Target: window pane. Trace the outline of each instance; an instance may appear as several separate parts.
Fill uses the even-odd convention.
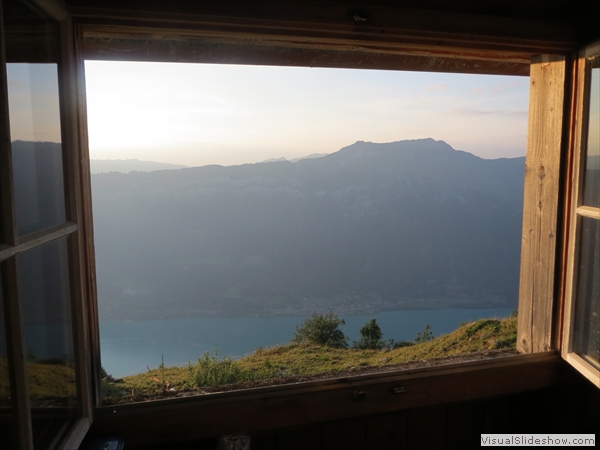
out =
[[[11,432],[15,429],[14,422],[14,414],[11,396],[11,389],[9,373],[6,334],[7,332],[5,311],[5,307],[3,297],[1,273],[0,274],[0,427],[3,431],[0,434],[0,448],[11,448],[13,436]]]
[[[597,274],[600,274],[600,221],[591,218],[581,217],[580,242],[582,243],[578,269],[579,276],[575,304],[574,339],[573,350],[585,358],[596,367],[600,369],[600,278]]]
[[[600,207],[600,57],[596,56],[591,61],[592,66],[591,77],[590,99],[589,120],[587,152],[587,156],[585,164],[583,204],[587,206]]]
[[[57,51],[58,35],[54,23],[18,2],[10,1],[4,2],[9,114],[14,176],[15,212],[19,236],[63,223],[65,219],[65,208],[63,176],[60,114],[59,105]]]
[[[62,158],[62,147],[60,143],[60,130],[58,100],[57,64],[7,64],[9,88],[9,108],[11,127],[16,215],[19,235],[24,235],[65,222],[65,209]]]
[[[74,360],[68,267],[67,240],[64,238],[33,249],[18,256],[18,279],[23,311],[26,341],[25,347],[32,412],[34,442],[38,448],[50,448],[73,419],[77,402]],[[52,408],[52,418],[43,412],[48,408]]]

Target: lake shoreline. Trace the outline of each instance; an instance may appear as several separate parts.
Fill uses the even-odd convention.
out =
[[[100,311],[100,322],[118,322],[125,323],[158,320],[201,319],[208,319],[215,318],[222,319],[255,318],[300,317],[309,317],[313,314],[325,314],[331,312],[340,316],[354,317],[400,311],[414,311],[419,310],[428,311],[448,309],[472,309],[477,310],[515,308],[518,306],[512,306],[510,302],[504,300],[491,302],[484,304],[475,304],[471,301],[448,304],[448,300],[431,299],[427,300],[410,301],[393,304],[386,304],[374,306],[358,307],[319,307],[308,310],[287,308],[282,310],[260,311],[254,314],[237,315],[233,314],[226,314],[221,311],[214,311],[172,309],[166,314],[147,317],[129,318],[113,318],[111,314],[107,316]]]
[[[293,337],[297,326],[303,322],[307,316],[279,316],[281,317],[193,318],[121,322],[100,321],[100,337],[102,364],[106,371],[116,377],[147,371],[147,367],[154,368],[160,364],[163,356],[166,365],[171,366],[195,361],[207,352],[211,353],[218,352],[219,357],[231,356],[235,358],[254,352],[259,349],[288,344]],[[382,330],[384,339],[393,339],[397,341],[411,341],[429,324],[435,336],[448,333],[458,328],[462,322],[469,322],[484,318],[509,317],[514,308],[490,308],[464,309],[452,308],[432,310],[425,309],[413,310],[400,310],[360,315],[340,315],[346,324],[340,328],[352,340],[359,340],[359,329],[372,318],[376,319]]]

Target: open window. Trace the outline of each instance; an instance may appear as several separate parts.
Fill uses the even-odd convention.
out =
[[[556,301],[555,286],[561,275],[557,270],[557,237],[560,233],[561,187],[562,160],[568,147],[568,133],[564,125],[568,117],[564,106],[569,97],[568,57],[564,54],[532,55],[522,65],[482,65],[477,70],[468,65],[464,66],[452,58],[445,59],[449,71],[477,71],[485,73],[531,74],[531,87],[523,231],[524,238],[521,259],[521,281],[518,348],[525,355],[489,364],[485,382],[487,386],[501,386],[512,377],[502,375],[510,367],[515,367],[515,380],[522,387],[528,380],[549,381],[554,370],[547,367],[533,376],[523,376],[525,366],[534,360],[543,365],[556,357],[554,341],[557,331],[554,326]],[[330,405],[340,399],[343,404],[358,391],[343,384],[350,383],[354,386],[369,387],[369,394],[378,398],[362,411],[386,411],[386,394],[419,390],[436,394],[427,401],[441,401],[452,389],[419,385],[418,376],[410,371],[405,371],[307,383],[299,385],[270,387],[233,392],[220,393],[223,405],[205,398],[171,400],[169,406],[149,405],[121,405],[97,409],[97,418],[109,429],[137,426],[126,418],[141,411],[149,420],[167,412],[181,418],[185,412],[175,403],[180,402],[204,420],[206,427],[216,433],[226,429],[222,424],[223,420],[245,421],[246,426],[257,423],[251,418],[254,408],[271,406],[280,413],[273,425],[297,423],[283,405],[290,401],[296,402],[300,411],[322,411],[320,401],[309,402],[303,392],[321,392],[323,401]],[[203,36],[201,30],[172,31],[158,30],[153,34],[134,28],[113,29],[90,26],[83,29],[84,55],[86,59],[116,59],[150,61],[213,62],[288,64],[347,65],[354,54],[337,49],[295,45],[266,37],[257,44],[225,36]],[[376,61],[366,59],[372,67],[425,69],[419,56],[387,54]],[[473,374],[474,366],[470,364],[452,366],[452,370]],[[125,422],[117,424],[112,419],[115,410],[121,413]],[[227,413],[225,405],[242,412],[235,418]],[[450,379],[441,367],[438,382],[443,383]],[[472,384],[468,396],[478,391],[479,380]],[[395,392],[388,384],[393,378],[397,384]],[[423,372],[432,377],[436,369],[430,368]],[[324,389],[331,389],[330,396],[324,394]],[[259,406],[258,398],[266,402]],[[490,62],[495,57],[489,53]],[[410,400],[402,406],[408,407]]]
[[[574,149],[572,168],[569,180],[571,192],[567,252],[568,261],[567,265],[565,305],[562,353],[563,357],[600,388],[600,279],[598,275],[600,271],[600,43],[595,43],[582,51],[577,61],[577,84],[576,97]]]
[[[78,172],[73,156],[74,150],[73,128],[69,122],[74,113],[69,105],[72,61],[66,48],[69,39],[68,16],[60,8],[48,11],[33,2],[2,1],[2,99],[3,119],[0,126],[1,140],[0,154],[1,166],[0,274],[2,313],[0,340],[1,370],[0,418],[2,425],[1,446],[8,448],[75,448],[89,427],[91,414],[91,393],[89,379],[84,284],[80,267],[80,211],[77,198]]]

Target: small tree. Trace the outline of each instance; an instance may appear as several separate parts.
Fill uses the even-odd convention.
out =
[[[386,347],[386,343],[382,338],[382,331],[375,318],[373,318],[368,322],[360,329],[361,339],[358,341],[354,342],[354,347],[362,349],[381,349]]]
[[[431,327],[428,323],[422,333],[417,333],[417,335],[415,339],[415,343],[425,343],[430,341],[434,339],[434,336],[431,330]]]
[[[338,327],[345,324],[345,320],[338,318],[336,314],[330,312],[324,315],[314,313],[310,318],[306,319],[302,325],[296,327],[296,332],[292,342],[299,343],[312,343],[320,345],[325,345],[338,348],[346,348],[348,339]]]

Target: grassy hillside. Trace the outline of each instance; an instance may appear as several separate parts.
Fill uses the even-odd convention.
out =
[[[517,332],[517,317],[505,319],[484,319],[463,325],[456,331],[424,343],[388,350],[369,350],[336,348],[306,344],[291,344],[268,349],[259,349],[251,355],[236,361],[229,358],[218,359],[216,355],[205,354],[196,365],[189,367],[160,368],[143,374],[127,377],[117,382],[104,382],[105,403],[138,401],[159,396],[199,393],[225,389],[224,385],[238,384],[235,386],[227,386],[227,389],[291,382],[322,374],[334,372],[348,372],[359,373],[364,370],[429,360],[436,360],[503,350],[515,348]],[[168,381],[167,392],[163,389]],[[168,392],[172,387],[176,392]]]
[[[27,362],[27,372],[29,376],[29,382],[30,398],[33,406],[63,406],[75,404],[76,394],[76,377],[74,368],[59,363]],[[6,359],[0,359],[0,402],[5,403],[11,397],[9,380],[8,363]]]

